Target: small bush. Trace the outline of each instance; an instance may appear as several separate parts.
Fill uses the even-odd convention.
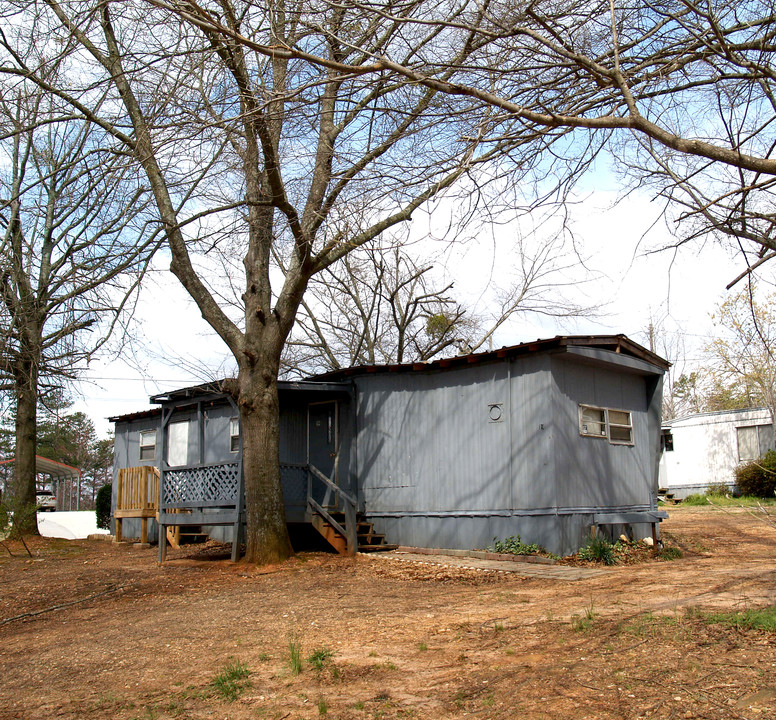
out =
[[[604,538],[598,535],[590,538],[586,544],[579,550],[578,557],[583,560],[589,561],[600,562],[606,565],[612,565],[617,564],[616,550],[616,546]]]
[[[682,501],[682,505],[693,506],[699,506],[708,505],[707,497],[703,494],[692,494],[685,497]]]
[[[711,483],[708,487],[706,491],[706,495],[714,497],[724,497],[731,494],[731,489],[724,483],[721,482],[717,483]]]
[[[769,451],[759,460],[750,462],[740,466],[735,471],[735,478],[738,491],[743,495],[749,495],[762,498],[772,498],[776,492],[776,451]]]
[[[98,490],[95,501],[96,523],[98,528],[103,529],[110,529],[111,507],[111,502],[112,488],[110,484],[105,484]]]
[[[520,535],[508,537],[502,541],[495,536],[493,545],[487,548],[487,552],[492,552],[504,554],[523,555],[529,555],[538,554],[543,552],[543,548],[536,544],[527,544],[521,541]]]

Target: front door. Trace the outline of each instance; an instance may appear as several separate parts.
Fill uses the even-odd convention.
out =
[[[311,403],[308,407],[308,464],[313,465],[330,479],[333,472],[338,439],[337,434],[338,408],[336,400],[327,402]],[[335,482],[337,478],[332,478]]]

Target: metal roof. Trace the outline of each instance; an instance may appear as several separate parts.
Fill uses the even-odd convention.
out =
[[[226,394],[222,388],[225,381],[231,379],[228,378],[220,381],[210,382],[166,392],[155,395],[150,398],[151,403],[162,403],[189,398],[196,399],[209,395],[222,396]],[[295,381],[278,381],[278,388],[279,392],[290,391],[310,391],[314,392],[329,391],[347,391],[347,387],[341,384],[304,380]]]
[[[621,334],[616,335],[597,335],[557,336],[553,338],[536,340],[481,353],[474,353],[436,360],[399,364],[361,366],[326,372],[313,377],[312,380],[336,380],[365,373],[436,371],[463,367],[473,364],[489,362],[539,352],[563,350],[570,347],[582,347],[607,350],[637,358],[653,365],[662,370],[667,370],[671,363]]]
[[[78,479],[81,473],[79,469],[51,459],[36,455],[36,473],[41,473],[50,475],[54,479]],[[15,463],[15,457],[7,460],[0,461],[0,465]]]
[[[138,411],[115,416],[111,416],[107,418],[110,422],[116,423],[114,422],[136,420],[158,416],[161,414],[161,408],[156,407],[156,408],[147,409],[142,411]]]
[[[301,391],[324,392],[347,391],[341,383],[352,376],[370,373],[440,371],[468,366],[473,364],[490,362],[537,352],[562,351],[572,347],[581,347],[607,350],[642,360],[661,370],[667,370],[671,364],[656,354],[631,340],[622,334],[614,335],[593,335],[559,336],[527,342],[494,350],[422,362],[399,364],[359,366],[321,373],[299,381],[278,381],[278,391]],[[150,402],[158,404],[170,403],[191,398],[193,402],[205,396],[224,397],[223,387],[226,379],[199,384],[150,396]],[[147,410],[108,418],[112,422],[135,420],[157,416],[161,411],[160,407]]]

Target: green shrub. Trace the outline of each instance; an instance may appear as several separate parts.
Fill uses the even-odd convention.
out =
[[[111,511],[111,504],[112,488],[110,484],[105,484],[98,490],[95,501],[96,523],[98,528],[103,529],[109,529],[110,525]]]
[[[749,495],[762,498],[772,498],[776,492],[776,451],[768,451],[761,459],[738,466],[735,471],[735,478],[738,491],[743,495]]]
[[[523,555],[531,555],[543,552],[543,548],[536,544],[527,544],[521,541],[520,535],[508,537],[502,541],[495,536],[493,545],[487,548],[487,552],[492,552],[504,554]]]
[[[579,550],[578,557],[583,560],[601,562],[606,565],[615,565],[618,561],[616,555],[616,546],[603,537],[597,535],[590,538],[586,544]]]
[[[682,500],[682,505],[697,506],[708,505],[708,503],[706,495],[700,494],[690,494]]]
[[[706,491],[706,495],[714,497],[719,496],[724,497],[732,493],[730,489],[725,483],[719,482],[717,483],[711,483],[708,487]]]

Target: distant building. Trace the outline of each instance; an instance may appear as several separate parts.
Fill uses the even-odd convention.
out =
[[[711,485],[727,485],[732,491],[735,485],[734,470],[738,465],[759,458],[774,447],[774,434],[770,410],[763,408],[754,408],[744,410],[722,411],[689,415],[663,424],[660,470],[660,487],[668,490],[679,500],[691,494],[702,493]]]

